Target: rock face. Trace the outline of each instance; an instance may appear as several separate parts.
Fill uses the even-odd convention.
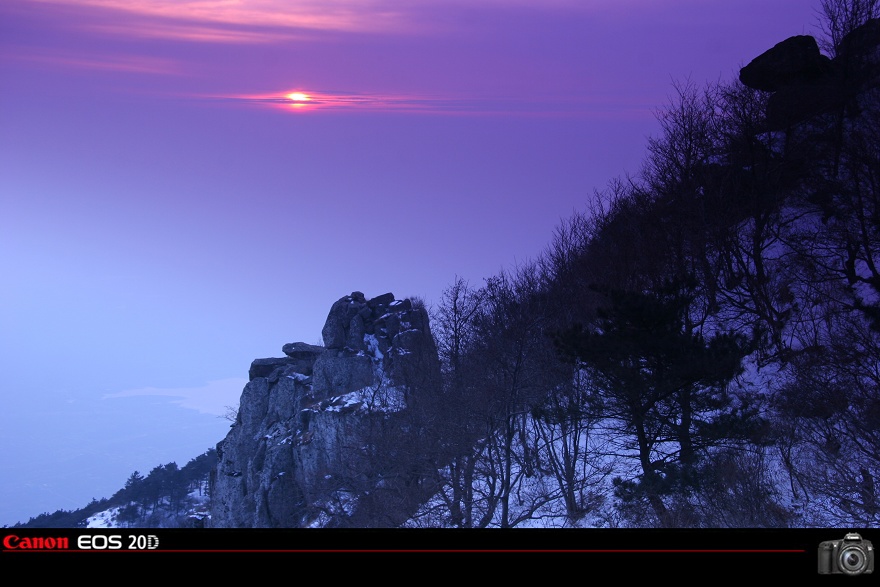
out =
[[[400,525],[433,490],[417,473],[422,463],[418,453],[419,434],[412,417],[413,406],[439,373],[439,364],[426,309],[414,306],[410,300],[397,300],[389,293],[368,300],[361,292],[354,292],[333,304],[323,329],[324,347],[297,342],[283,345],[284,358],[255,359],[249,370],[250,380],[243,390],[236,420],[226,438],[217,445],[219,463],[212,476],[212,527],[376,527]]]
[[[818,115],[844,108],[867,89],[866,84],[876,85],[880,72],[880,19],[872,19],[854,30],[840,41],[834,60],[822,55],[814,38],[806,35],[790,37],[757,57],[740,70],[740,82],[754,89],[772,92],[767,105],[767,130],[774,131],[787,130]]]
[[[746,86],[765,91],[776,91],[785,86],[802,83],[810,83],[821,77],[830,70],[830,59],[821,54],[816,40],[812,36],[800,35],[786,39],[754,59],[740,71],[740,79]]]

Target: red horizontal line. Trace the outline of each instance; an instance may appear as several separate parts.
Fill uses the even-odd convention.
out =
[[[133,549],[129,550],[91,549],[58,549],[50,550],[28,549],[2,550],[7,553],[46,553],[50,552],[83,553],[99,552],[106,553],[236,553],[317,554],[323,553],[336,554],[402,554],[446,553],[453,554],[506,554],[607,554],[611,553],[634,554],[794,554],[804,554],[805,549],[163,549]]]

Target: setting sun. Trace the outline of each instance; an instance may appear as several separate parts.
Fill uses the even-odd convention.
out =
[[[309,101],[310,97],[306,94],[299,92],[295,92],[287,95],[287,97],[296,102],[302,102]]]

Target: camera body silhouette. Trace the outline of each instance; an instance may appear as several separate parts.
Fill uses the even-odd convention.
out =
[[[845,574],[850,575],[871,574],[874,569],[874,550],[871,542],[863,539],[858,533],[847,533],[842,540],[834,540],[821,542],[818,551],[818,573],[823,574]]]

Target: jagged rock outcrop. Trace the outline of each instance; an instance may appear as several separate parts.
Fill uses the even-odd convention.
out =
[[[859,85],[863,85],[858,82],[868,82],[876,86],[876,82],[880,68],[880,19],[871,19],[851,32],[842,39],[838,47],[835,61],[839,63],[845,79],[849,81],[854,81]]]
[[[872,85],[876,86],[880,69],[880,19],[872,19],[854,30],[841,40],[833,59],[821,54],[816,40],[812,36],[800,35],[786,39],[760,55],[740,70],[739,80],[748,87],[773,93],[768,100],[766,122],[768,131],[786,130],[824,113],[841,110]]]
[[[407,300],[395,300],[391,293],[368,299],[359,291],[334,302],[323,329],[324,347],[297,342],[283,345],[284,358],[255,359],[249,371],[250,380],[243,390],[237,418],[226,438],[217,445],[218,465],[212,477],[212,527],[374,527],[399,525],[434,490],[418,471],[429,463],[420,447],[425,437],[413,416],[418,399],[439,376],[439,364],[426,310]]]
[[[746,86],[765,91],[778,91],[781,87],[812,82],[827,74],[831,70],[829,58],[821,54],[815,38],[805,35],[799,35],[784,40],[754,59],[740,71],[740,79]]]

